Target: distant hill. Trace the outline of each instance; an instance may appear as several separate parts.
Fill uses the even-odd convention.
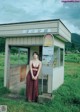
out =
[[[80,35],[73,33],[72,34],[72,38],[71,39],[72,43],[76,44],[75,45],[80,47]]]
[[[80,52],[80,35],[76,34],[77,33],[72,33],[71,36],[71,43],[66,43],[66,47],[65,45],[66,49],[67,50],[79,50]]]

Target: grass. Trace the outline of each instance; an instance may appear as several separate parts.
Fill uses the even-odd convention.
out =
[[[65,61],[67,62],[71,62],[80,63],[80,54],[74,53],[70,53],[72,54],[66,54],[65,57]]]
[[[58,90],[53,92],[54,95],[55,93],[55,96],[53,100],[47,103],[42,104],[34,103],[25,102],[24,99],[20,100],[12,100],[7,98],[3,98],[5,97],[1,95],[0,98],[0,104],[7,105],[8,107],[8,112],[39,112],[37,111],[44,112],[53,112],[51,111],[56,112],[80,112],[80,65],[79,61],[74,61],[74,60],[73,56],[74,57],[77,59],[79,59],[79,54],[67,54],[65,58],[66,62],[65,63],[65,76],[64,83]],[[0,79],[2,78],[3,80],[3,69],[4,65],[3,63],[4,59],[4,55],[0,54]],[[7,91],[5,93],[9,91],[7,90],[5,89],[7,88],[5,88],[1,90],[3,94],[5,90]],[[2,82],[0,82],[0,87],[3,88],[2,86]],[[71,62],[70,60],[71,58]],[[73,62],[72,60],[73,58]]]
[[[28,62],[27,61],[28,60],[28,56],[27,53],[24,53],[24,54],[20,54],[20,56],[18,54],[15,54],[13,55],[13,54],[10,55],[10,63],[11,65],[15,65],[16,64],[18,65],[18,64],[27,64]],[[20,59],[18,60],[18,59]],[[19,60],[21,60],[19,61]],[[17,61],[16,60],[17,60]]]
[[[4,54],[2,52],[0,55],[0,87],[4,86],[3,85],[3,80],[4,68]]]

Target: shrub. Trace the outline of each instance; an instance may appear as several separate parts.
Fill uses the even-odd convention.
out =
[[[10,90],[6,87],[0,87],[0,95],[4,95],[5,94],[10,93]]]
[[[19,93],[20,95],[25,96],[25,92],[26,92],[25,88],[21,88],[20,92]]]

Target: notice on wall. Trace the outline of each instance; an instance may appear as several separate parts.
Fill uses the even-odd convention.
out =
[[[49,66],[53,66],[53,47],[43,47],[43,52],[42,61],[43,65]]]
[[[50,55],[45,56],[45,54],[42,59],[44,61],[42,63],[47,66],[53,66],[52,60],[53,56],[52,55],[48,56]]]
[[[53,46],[51,47],[52,46],[46,47],[44,45],[43,49],[42,62],[42,66],[43,64],[42,68],[42,72],[44,75],[48,75],[52,74],[53,70]]]
[[[45,46],[47,47],[43,47],[43,55],[53,55],[53,47],[51,46],[52,47]]]

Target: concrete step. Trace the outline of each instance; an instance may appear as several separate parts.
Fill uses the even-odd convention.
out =
[[[39,103],[43,103],[51,101],[54,97],[54,96],[48,93],[43,93],[43,94],[38,96],[38,101]]]

